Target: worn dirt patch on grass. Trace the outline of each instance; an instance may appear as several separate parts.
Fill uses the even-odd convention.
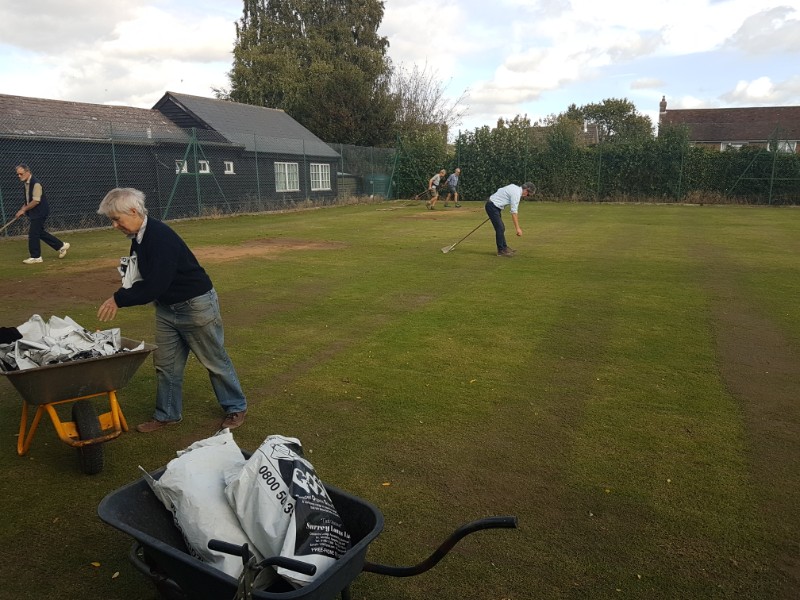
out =
[[[728,391],[739,401],[745,422],[746,435],[753,480],[756,484],[770,542],[773,546],[775,570],[781,576],[779,598],[795,598],[800,585],[800,422],[798,418],[798,391],[800,387],[800,354],[777,324],[758,307],[748,303],[749,293],[740,291],[735,266],[718,251],[702,247],[697,254],[706,260],[705,283],[711,296],[721,374]]]
[[[10,285],[6,285],[3,294],[5,299],[12,303],[18,301],[24,304],[30,304],[35,299],[36,310],[41,314],[49,314],[48,309],[55,304],[62,305],[65,300],[76,302],[95,302],[106,298],[119,287],[120,279],[116,269],[119,258],[105,258],[89,261],[78,261],[68,258],[63,261],[58,261],[59,268],[56,273],[45,273],[38,277],[17,281]],[[279,238],[253,240],[236,246],[201,246],[192,249],[201,264],[225,262],[246,258],[272,256],[291,251],[328,250],[344,248],[346,244],[335,242],[322,242]],[[57,289],[57,294],[50,293]]]

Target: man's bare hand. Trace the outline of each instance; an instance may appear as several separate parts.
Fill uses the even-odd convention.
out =
[[[112,296],[103,303],[100,307],[97,314],[98,317],[101,322],[111,321],[115,318],[118,308],[118,306],[115,301],[114,297]]]

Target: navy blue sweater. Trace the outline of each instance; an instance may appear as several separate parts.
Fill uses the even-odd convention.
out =
[[[121,288],[113,294],[118,307],[141,305],[156,301],[160,304],[169,305],[185,301],[208,292],[213,286],[211,280],[181,237],[163,222],[148,217],[147,223],[141,244],[134,239],[131,244],[130,254],[137,254],[138,267],[142,280],[135,283],[129,289]]]

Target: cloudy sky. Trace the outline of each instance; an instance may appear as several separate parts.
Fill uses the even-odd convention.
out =
[[[562,112],[572,103],[579,105],[611,98],[627,98],[656,122],[660,98],[665,95],[670,108],[800,105],[800,0],[673,0],[666,2],[632,0],[385,0],[385,13],[380,31],[390,42],[389,56],[394,64],[408,68],[415,64],[438,77],[446,94],[454,100],[466,94],[461,104],[469,108],[460,128],[466,130],[496,123],[498,118],[525,115],[534,120]],[[54,99],[151,108],[166,90],[213,97],[212,88],[226,87],[235,39],[235,23],[241,16],[243,0],[27,0],[22,3],[0,3],[0,93]]]

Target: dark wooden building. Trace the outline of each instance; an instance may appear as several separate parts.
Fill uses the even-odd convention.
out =
[[[19,163],[28,164],[45,185],[51,204],[51,227],[55,228],[80,228],[103,223],[95,211],[104,194],[113,187],[134,187],[146,192],[148,210],[158,218],[176,218],[218,213],[255,212],[310,202],[323,203],[336,199],[336,170],[339,154],[282,111],[224,101],[168,92],[152,109],[60,101],[0,94],[0,182],[0,212],[4,222],[20,207],[22,196],[14,168]]]

